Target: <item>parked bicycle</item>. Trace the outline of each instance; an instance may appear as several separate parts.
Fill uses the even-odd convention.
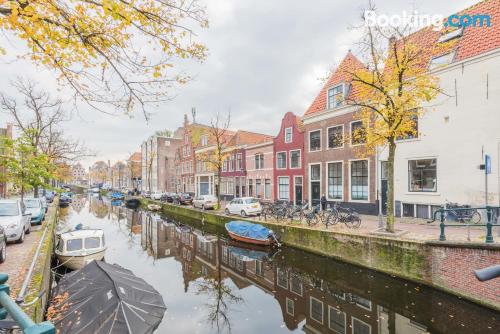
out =
[[[469,223],[478,224],[481,220],[481,215],[477,209],[468,209],[471,205],[460,205],[457,203],[447,202],[444,209],[451,210],[446,212],[446,219],[453,217],[458,221],[464,223]]]

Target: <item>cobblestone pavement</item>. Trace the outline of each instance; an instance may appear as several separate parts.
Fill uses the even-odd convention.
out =
[[[46,219],[41,226],[32,226],[30,234],[26,235],[24,242],[20,244],[16,243],[9,243],[7,246],[6,257],[6,261],[0,265],[0,272],[9,274],[8,284],[11,286],[11,295],[15,296],[20,288],[30,265],[37,246],[43,232],[42,227],[46,223]]]

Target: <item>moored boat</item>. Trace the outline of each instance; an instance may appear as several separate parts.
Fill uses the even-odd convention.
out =
[[[275,235],[273,231],[259,224],[246,221],[232,221],[224,225],[230,237],[235,240],[251,244],[265,246],[275,245],[280,246],[280,244]]]
[[[125,205],[129,208],[135,208],[139,207],[141,203],[139,199],[137,198],[130,198],[125,200]]]
[[[148,210],[155,211],[159,211],[161,208],[161,206],[156,204],[148,204],[147,206]]]
[[[87,264],[94,260],[102,260],[104,257],[106,248],[103,231],[99,229],[84,229],[61,233],[58,237],[55,253],[61,264],[68,268],[75,270],[83,268]]]

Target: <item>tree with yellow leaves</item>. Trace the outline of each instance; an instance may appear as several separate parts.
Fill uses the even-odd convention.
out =
[[[200,6],[196,0],[189,1],[179,0],[133,0],[0,0],[0,28],[27,42],[28,51],[23,56],[37,64],[56,71],[61,84],[68,86],[75,92],[75,96],[101,111],[108,104],[129,113],[139,106],[147,117],[146,106],[151,103],[157,103],[171,98],[170,92],[173,86],[187,82],[190,76],[172,72],[176,60],[192,59],[203,61],[206,55],[206,49],[204,45],[196,41],[193,29],[196,25],[204,29],[208,25],[204,8]],[[6,52],[0,46],[0,51]]]
[[[388,189],[387,194],[387,215],[386,232],[394,232],[394,163],[397,144],[399,139],[417,136],[417,125],[418,119],[428,108],[423,105],[434,99],[441,91],[437,77],[430,74],[428,70],[429,53],[415,42],[415,35],[409,34],[407,28],[386,28],[367,26],[362,41],[363,50],[366,55],[365,59],[366,67],[352,72],[352,89],[355,94],[351,94],[348,103],[359,107],[358,118],[363,122],[363,128],[353,134],[355,140],[364,141],[366,152],[372,152],[379,147],[386,147],[388,151],[387,172]]]

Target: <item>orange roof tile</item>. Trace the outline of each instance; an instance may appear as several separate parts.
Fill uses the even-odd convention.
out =
[[[231,140],[231,145],[252,145],[266,142],[267,141],[272,141],[273,137],[269,135],[252,132],[242,130],[238,130],[235,134]]]
[[[318,112],[326,110],[327,91],[330,87],[334,86],[343,82],[349,84],[351,80],[350,72],[354,72],[356,70],[365,66],[364,64],[349,51],[336,69],[331,75],[317,96],[304,115],[305,116]],[[348,98],[355,94],[357,92],[351,91]]]

